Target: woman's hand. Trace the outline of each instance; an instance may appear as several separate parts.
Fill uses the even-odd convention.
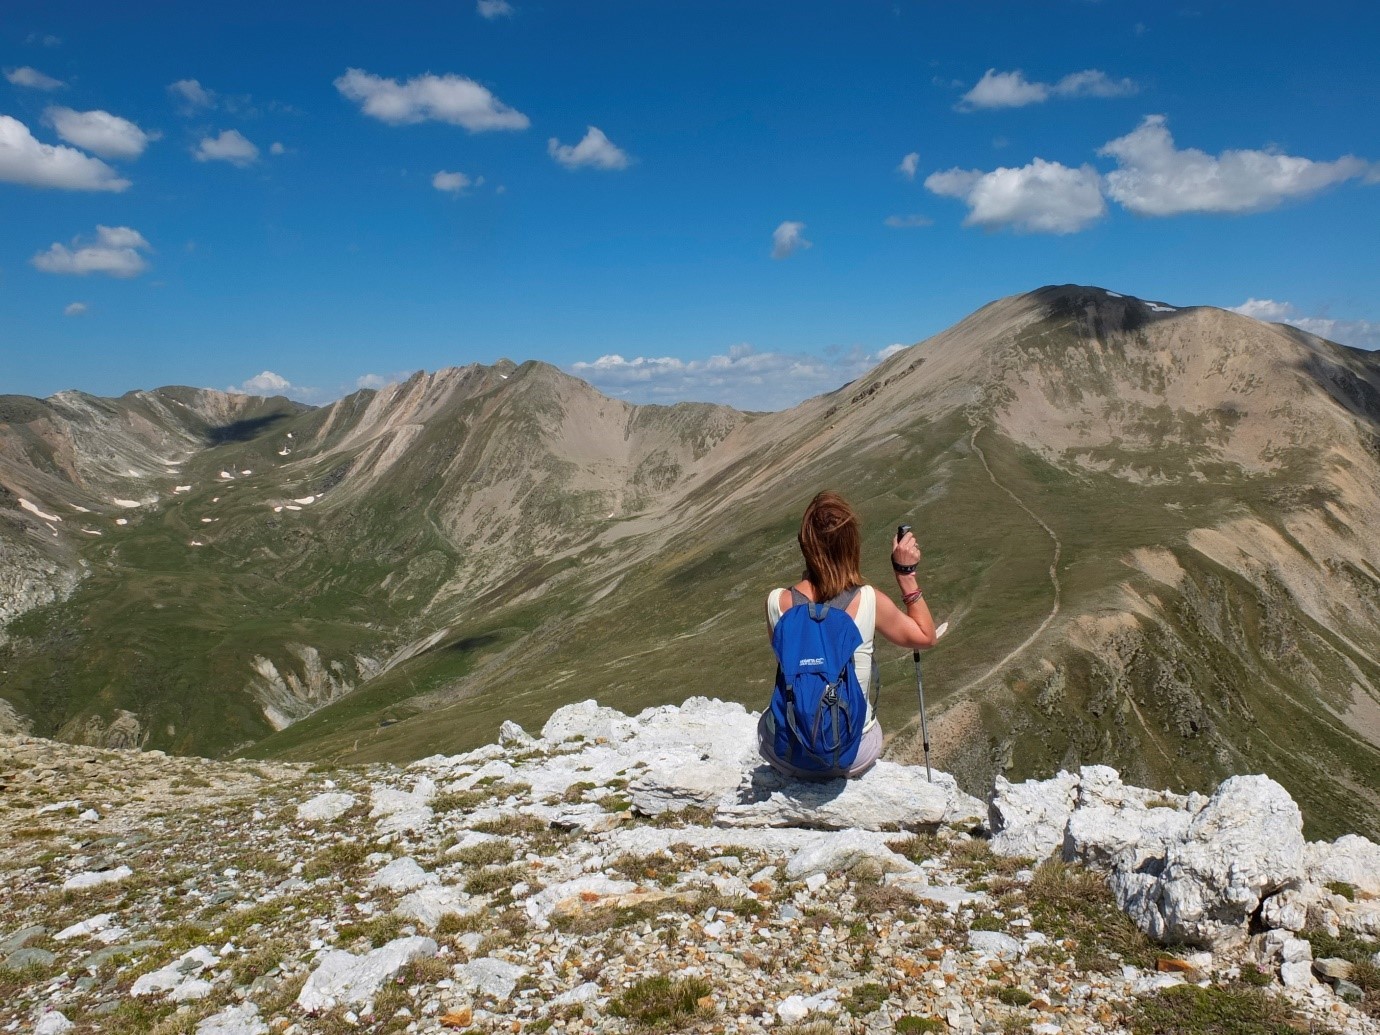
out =
[[[921,558],[921,551],[912,532],[907,530],[904,535],[894,540],[891,558],[894,564],[909,566],[917,565]]]

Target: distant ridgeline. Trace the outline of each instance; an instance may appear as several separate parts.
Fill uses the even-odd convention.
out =
[[[902,520],[918,529],[926,599],[952,630],[924,662],[937,760],[967,788],[1105,762],[1137,784],[1204,791],[1232,773],[1267,772],[1295,797],[1313,836],[1380,831],[1380,538],[1367,533],[1380,525],[1380,364],[1373,355],[1214,308],[1183,308],[1067,285],[1000,300],[834,392],[770,415],[705,404],[633,407],[539,362],[445,369],[314,409],[286,401],[174,387],[101,400],[70,391],[45,400],[0,397],[0,726],[87,744],[150,747],[181,753],[377,762],[459,751],[491,740],[505,718],[538,727],[558,706],[595,695],[629,710],[707,693],[763,708],[773,674],[760,616],[763,594],[799,570],[794,532],[804,503],[823,486],[856,502],[865,520],[864,575],[889,592],[888,534]],[[898,760],[915,751],[910,655],[883,647],[881,717]]]

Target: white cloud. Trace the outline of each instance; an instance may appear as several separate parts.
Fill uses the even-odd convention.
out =
[[[42,34],[34,32],[28,35],[25,40],[26,45],[41,45],[45,47],[55,47],[61,44],[61,38],[52,34]]]
[[[74,301],[66,306],[63,311],[65,317],[73,317],[83,315],[88,312],[88,307],[87,303],[80,301]]]
[[[933,225],[933,219],[920,214],[910,214],[908,215],[890,215],[885,218],[884,223],[887,227],[896,229],[915,228],[923,228]]]
[[[466,175],[460,172],[451,172],[442,170],[435,173],[432,179],[432,185],[437,190],[457,194],[461,193],[474,182]]]
[[[285,145],[280,142],[275,141],[270,146],[269,150],[271,155],[280,156],[287,152]]]
[[[44,144],[35,139],[23,122],[6,115],[0,115],[0,180],[32,186],[72,190],[112,191],[117,192],[127,189],[131,184],[103,161],[66,146]]]
[[[776,260],[787,258],[798,250],[812,248],[812,243],[803,236],[806,223],[796,221],[783,221],[773,232],[772,238],[773,244],[771,257]]]
[[[1022,70],[1002,72],[989,68],[978,82],[957,102],[956,109],[963,111],[1018,107],[1044,102],[1053,97],[1114,97],[1131,95],[1138,91],[1138,85],[1130,79],[1114,80],[1101,70],[1091,69],[1069,74],[1052,84],[1027,80]]]
[[[752,410],[788,408],[809,397],[833,390],[857,378],[905,346],[891,345],[873,354],[860,347],[828,349],[821,355],[760,352],[744,343],[729,349],[727,353],[700,360],[684,360],[673,357],[637,357],[629,359],[617,354],[605,355],[591,362],[578,362],[569,367],[572,373],[587,380],[606,393],[638,402],[710,401]]]
[[[279,375],[269,370],[265,370],[259,374],[249,378],[234,390],[243,392],[247,394],[280,394],[292,387],[291,382]]]
[[[1371,349],[1380,348],[1380,323],[1362,320],[1345,320],[1326,317],[1302,315],[1294,305],[1286,301],[1250,298],[1238,306],[1226,307],[1231,311],[1265,322],[1285,323],[1326,339],[1354,347]]]
[[[204,87],[196,79],[184,79],[169,84],[167,90],[183,112],[187,114],[213,108],[216,102],[216,93]]]
[[[29,66],[23,66],[18,68],[7,70],[5,74],[7,80],[13,85],[45,91],[52,91],[63,87],[67,84],[60,80],[47,75]]]
[[[897,172],[909,180],[914,180],[918,169],[919,156],[918,152],[912,152],[905,155],[897,167]]]
[[[955,169],[934,173],[925,180],[925,186],[935,194],[961,199],[970,209],[963,225],[995,229],[1009,227],[1017,231],[1062,234],[1080,231],[1106,214],[1098,173],[1090,165],[1074,168],[1036,158],[1031,164],[1018,168],[999,168],[990,172]]]
[[[371,373],[360,376],[356,381],[356,388],[376,390],[383,388],[391,382],[385,376]]]
[[[1137,215],[1165,216],[1191,212],[1240,213],[1271,209],[1291,198],[1303,197],[1345,180],[1368,176],[1372,165],[1349,154],[1331,162],[1319,162],[1265,150],[1228,150],[1215,157],[1196,149],[1177,150],[1163,115],[1150,115],[1132,132],[1105,145],[1098,153],[1115,159],[1120,167],[1106,175],[1108,195]]]
[[[440,76],[429,74],[418,76],[401,83],[394,79],[380,77],[351,67],[333,83],[343,96],[359,103],[364,114],[393,125],[431,121],[438,121],[461,126],[472,133],[497,130],[525,130],[530,124],[528,117],[497,99],[488,89],[471,79],[451,74]]]
[[[81,112],[63,106],[51,106],[45,110],[45,118],[55,129],[59,137],[71,144],[107,158],[130,159],[139,157],[151,141],[158,138],[158,134],[147,133],[133,122],[101,110]]]
[[[553,136],[548,141],[548,153],[560,164],[570,170],[586,166],[608,170],[625,169],[629,163],[628,155],[610,141],[600,129],[591,125],[579,143],[575,145],[563,145]]]
[[[218,137],[207,137],[202,139],[192,155],[199,161],[221,160],[242,168],[254,163],[259,157],[259,148],[235,129],[221,131]]]
[[[502,17],[512,17],[516,11],[507,0],[477,0],[477,13],[485,19],[492,20]]]
[[[59,243],[52,244],[49,249],[32,257],[31,263],[41,271],[58,274],[81,275],[100,273],[119,278],[130,278],[147,270],[147,263],[141,252],[152,250],[149,242],[137,231],[128,227],[110,227],[98,225],[96,242],[85,241],[79,237],[73,239],[71,248]]]

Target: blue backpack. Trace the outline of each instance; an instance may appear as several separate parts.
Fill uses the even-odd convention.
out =
[[[793,606],[782,615],[772,634],[772,644],[779,664],[770,707],[774,722],[774,749],[776,756],[797,768],[825,773],[848,768],[856,759],[867,714],[867,702],[856,673],[852,655],[863,643],[858,627],[846,609],[859,589],[848,590],[826,603],[813,603],[792,587]]]

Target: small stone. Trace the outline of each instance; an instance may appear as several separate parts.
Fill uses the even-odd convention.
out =
[[[33,1035],[64,1035],[75,1027],[74,1023],[67,1018],[64,1014],[56,1010],[45,1010],[37,1020],[33,1029]]]
[[[1365,992],[1357,985],[1347,980],[1338,980],[1335,986],[1335,993],[1346,1002],[1354,1004],[1360,1003],[1365,998]]]
[[[69,878],[62,884],[61,891],[79,891],[123,880],[133,875],[132,869],[126,865],[121,865],[112,869],[79,873]]]
[[[5,960],[5,969],[12,971],[21,971],[31,967],[47,967],[54,963],[55,955],[50,951],[33,947],[26,947],[13,951]]]
[[[473,1008],[468,1005],[447,1011],[439,1018],[439,1022],[444,1028],[461,1029],[469,1028],[473,1022]]]
[[[1329,981],[1340,981],[1350,979],[1354,968],[1353,964],[1345,959],[1337,958],[1314,959],[1312,965],[1314,973],[1319,977]]]

